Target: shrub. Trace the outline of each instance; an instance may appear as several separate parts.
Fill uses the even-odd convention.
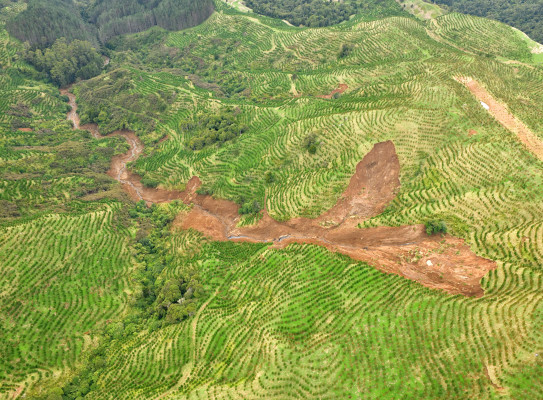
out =
[[[275,177],[272,171],[267,171],[265,175],[265,182],[268,184],[273,183],[275,181]]]
[[[143,177],[141,180],[142,184],[147,187],[154,188],[156,188],[159,184],[160,182],[157,180],[153,178],[147,177]]]
[[[260,212],[261,208],[260,204],[255,200],[246,202],[243,203],[239,210],[239,214],[243,215],[250,214],[256,214]]]
[[[302,147],[306,149],[310,154],[315,154],[317,150],[319,143],[317,135],[315,133],[311,133],[305,137],[303,143],[302,142]]]
[[[445,222],[441,221],[431,220],[432,221],[427,221],[425,224],[427,234],[430,235],[440,233],[444,234],[447,233],[447,227]]]
[[[235,109],[225,108],[215,115],[209,115],[202,113],[198,114],[194,120],[189,120],[182,123],[182,129],[189,133],[190,139],[186,145],[193,150],[200,150],[205,147],[218,143],[223,143],[229,141],[242,134],[249,128],[238,121],[238,113]]]
[[[347,56],[352,52],[353,48],[353,47],[351,44],[345,43],[343,45],[342,43],[340,50],[338,54],[338,58],[343,58]]]
[[[54,44],[43,52],[39,48],[34,51],[28,50],[25,54],[26,60],[30,62],[40,71],[45,72],[52,81],[59,86],[63,86],[75,82],[76,79],[88,79],[97,75],[101,72],[103,64],[102,58],[90,42],[86,41],[75,40],[69,44],[65,38],[60,38],[54,42]]]

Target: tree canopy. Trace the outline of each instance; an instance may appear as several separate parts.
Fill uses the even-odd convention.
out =
[[[97,45],[96,30],[93,26],[85,22],[81,16],[79,11],[72,0],[30,0],[26,10],[18,14],[6,23],[6,27],[9,33],[23,42],[28,42],[33,48],[38,47],[42,49],[50,46],[59,38],[64,37],[69,42],[76,39],[85,40]]]
[[[203,113],[199,113],[194,119],[186,121],[181,124],[183,130],[186,134],[190,138],[187,143],[188,147],[194,150],[198,150],[216,143],[223,143],[229,141],[242,134],[249,128],[238,120],[238,111],[234,109],[223,109],[217,115]]]
[[[99,74],[103,65],[103,59],[89,41],[74,40],[69,44],[64,37],[55,41],[54,44],[43,52],[39,48],[34,51],[30,50],[26,52],[26,59],[35,65],[38,70],[45,72],[52,81],[60,86],[64,86],[74,82],[77,79],[88,79]]]
[[[113,37],[123,34],[140,32],[157,25],[169,30],[179,30],[198,25],[210,16],[214,9],[213,0],[98,0],[94,2],[85,2],[76,4],[73,0],[30,0],[27,9],[17,15],[8,22],[6,26],[9,32],[23,42],[29,42],[33,48],[39,47],[43,49],[52,45],[57,39],[64,37],[69,42],[76,39],[85,40],[97,45],[100,39],[103,44]]]
[[[362,13],[368,16],[383,16],[392,15],[400,12],[399,6],[392,0],[358,0],[346,1],[322,0],[245,0],[246,5],[258,13],[272,17],[287,20],[292,24],[298,26],[300,25],[314,27],[319,27],[332,25],[340,23],[349,19],[352,14]]]
[[[524,32],[533,39],[539,42],[543,42],[543,0],[435,0],[436,3],[447,6],[451,9],[458,12],[494,19],[500,21],[517,28]]]
[[[179,30],[198,25],[210,16],[214,9],[212,0],[98,0],[86,10],[90,21],[97,26],[100,40],[105,43],[112,37],[123,34],[140,32],[148,29],[153,26],[159,26],[169,30]]]

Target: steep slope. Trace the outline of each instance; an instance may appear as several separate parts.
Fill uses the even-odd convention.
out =
[[[198,0],[194,1],[184,0],[140,1],[132,0],[84,2],[80,5],[76,5],[73,0],[29,0],[27,9],[8,21],[6,27],[9,32],[23,42],[28,42],[33,47],[45,48],[50,46],[58,39],[63,37],[70,41],[75,39],[86,40],[96,45],[100,42],[104,43],[113,37],[118,35],[143,31],[153,26],[159,26],[169,30],[179,30],[198,25],[210,16],[214,9],[212,0]]]
[[[12,19],[7,22],[6,27],[10,34],[23,42],[29,42],[30,46],[43,48],[48,47],[54,43],[59,38],[63,37],[70,41],[76,39],[85,40],[97,45],[96,28],[86,22],[82,19],[78,9],[72,0],[29,0],[27,9],[17,15]]]
[[[437,0],[435,3],[447,6],[451,9],[458,12],[489,18],[506,23],[519,29],[538,42],[543,42],[543,1],[539,0],[471,0]]]
[[[372,237],[371,232],[399,232],[434,244],[432,250],[410,242],[392,256],[412,270],[404,277],[383,273],[370,265],[314,245],[251,243],[216,242],[183,224],[195,209],[176,202],[151,206],[130,203],[114,180],[105,175],[113,156],[127,151],[118,136],[96,139],[66,122],[66,99],[18,57],[21,46],[0,28],[0,242],[3,277],[0,288],[0,330],[4,347],[0,361],[0,398],[181,398],[347,398],[480,399],[541,397],[543,298],[543,165],[499,116],[512,115],[538,139],[543,139],[543,73],[526,41],[515,30],[494,21],[452,13],[426,23],[405,16],[366,21],[356,17],[340,26],[315,29],[294,28],[278,20],[238,12],[218,2],[218,11],[198,27],[179,33],[156,29],[112,40],[111,61],[104,74],[73,86],[83,123],[95,121],[104,135],[118,128],[134,129],[142,145],[140,158],[128,167],[164,192],[194,188],[194,174],[204,183],[196,195],[214,194],[214,201],[232,206],[231,199],[250,212],[239,217],[238,232],[247,232],[274,218],[286,225],[299,218],[316,218],[335,204],[346,205],[339,221],[353,222],[353,236],[375,242],[395,237]],[[191,149],[193,115],[229,116],[249,128],[236,138],[206,142],[200,151]],[[433,259],[436,271],[445,264],[485,292],[477,299],[429,289],[413,281],[421,270],[442,285],[450,278],[428,270]],[[498,266],[479,280],[475,266],[442,236],[425,236],[421,223],[443,221],[456,240]],[[377,143],[391,141],[398,155],[387,164],[368,158],[360,168],[367,190],[351,194],[347,187],[359,164]],[[504,109],[494,117],[461,81],[470,77]],[[324,230],[339,222],[332,218],[309,221]],[[374,209],[358,199],[383,199]],[[386,270],[377,251],[370,263]],[[231,119],[216,118],[218,125]]]
[[[201,23],[209,17],[214,9],[213,0],[166,0],[156,1],[118,0],[112,1],[100,0],[93,3],[87,10],[91,22],[97,26],[100,40],[105,43],[113,36],[129,33],[141,32],[153,26],[158,26],[170,30],[179,30],[195,26]]]

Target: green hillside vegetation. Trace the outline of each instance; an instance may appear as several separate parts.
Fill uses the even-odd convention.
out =
[[[64,38],[69,42],[76,39],[88,41],[96,46],[100,42],[104,43],[114,36],[130,33],[140,32],[157,25],[170,30],[178,30],[194,26],[204,21],[212,13],[214,9],[212,0],[163,0],[159,1],[145,0],[88,1],[76,2],[72,0],[29,0],[27,9],[7,21],[6,27],[9,32],[23,42],[29,42],[30,46],[43,49],[52,45],[57,39]]]
[[[13,18],[7,21],[6,27],[10,34],[23,42],[28,42],[33,48],[37,47],[43,49],[52,45],[57,39],[66,38],[69,42],[76,39],[93,43],[96,47],[98,43],[96,37],[96,28],[84,21],[81,16],[78,8],[72,0],[29,0],[26,10],[20,13]]]
[[[126,150],[126,143],[118,138],[109,138],[100,143],[92,140],[87,131],[74,131],[69,123],[64,120],[69,107],[66,103],[67,99],[59,95],[57,88],[35,78],[41,75],[17,56],[18,46],[4,34],[2,38],[4,45],[8,45],[12,53],[2,52],[0,80],[2,84],[0,90],[0,168],[1,172],[0,191],[0,225],[5,219],[10,220],[16,217],[25,218],[52,211],[74,211],[87,208],[86,203],[80,203],[83,199],[124,198],[123,193],[111,178],[105,175],[112,156]]]
[[[109,74],[100,76],[88,81],[84,82],[76,88],[76,91],[80,105],[79,113],[82,123],[98,123],[103,134],[122,129],[130,129],[145,133],[150,133],[154,130],[158,116],[167,109],[167,105],[175,100],[177,95],[175,90],[171,90],[144,93],[133,90],[141,76],[139,71],[121,68],[115,70]]]
[[[180,126],[187,132],[187,136],[191,137],[188,143],[188,147],[194,150],[200,150],[205,146],[209,146],[216,143],[225,143],[244,133],[248,128],[238,122],[236,116],[240,113],[240,109],[232,110],[226,109],[215,115],[196,114],[192,120],[187,121]]]
[[[65,118],[68,106],[56,87],[39,79],[41,75],[21,58],[23,47],[8,36],[2,24],[18,4],[14,3],[0,9],[0,255],[0,266],[2,273],[0,280],[0,354],[0,398],[10,398],[20,387],[20,392],[38,382],[49,379],[68,369],[76,367],[87,350],[93,348],[99,337],[95,331],[106,325],[107,319],[118,318],[128,307],[129,273],[134,267],[127,247],[129,232],[117,217],[126,198],[116,183],[106,175],[112,155],[126,150],[125,142],[115,137],[97,143],[86,131],[74,131]]]
[[[344,1],[312,0],[246,0],[245,4],[256,13],[276,18],[283,19],[296,26],[320,27],[334,25],[348,20],[356,14],[361,14],[368,18],[382,17],[396,15],[401,11],[396,2],[392,0],[354,0]]]
[[[82,79],[85,80],[94,77],[100,73],[104,62],[101,56],[91,44],[90,42],[77,40],[68,43],[64,37],[56,40],[52,46],[43,52],[39,48],[34,51],[28,50],[25,54],[25,59],[34,65],[38,70],[46,73],[49,79],[61,87]]]
[[[96,0],[85,10],[91,22],[97,26],[100,40],[105,43],[112,37],[120,34],[141,32],[153,26],[158,26],[170,30],[180,30],[197,25],[207,19],[214,9],[212,0],[137,0]]]
[[[353,397],[396,399],[399,392],[403,398],[421,399],[496,398],[496,390],[490,383],[485,370],[494,371],[501,358],[510,359],[512,351],[524,352],[541,341],[541,333],[537,328],[543,321],[543,309],[529,298],[539,297],[541,279],[528,286],[506,279],[502,272],[492,273],[485,281],[486,295],[481,299],[470,300],[433,291],[396,276],[387,276],[370,267],[330,253],[320,247],[293,245],[284,250],[275,250],[261,244],[210,243],[195,251],[193,233],[173,234],[167,241],[169,250],[179,264],[163,269],[162,276],[176,276],[182,268],[198,268],[205,286],[206,298],[187,322],[156,329],[147,321],[143,321],[136,332],[132,332],[131,318],[119,327],[121,334],[112,338],[98,354],[102,363],[99,369],[93,367],[94,363],[69,385],[69,392],[76,394],[92,378],[96,388],[87,395],[88,399],[153,398],[165,393],[165,398],[309,398],[332,399]],[[530,361],[531,371],[521,371],[501,381],[511,389],[509,398],[521,398],[524,393],[541,394],[540,382],[536,384],[542,365]],[[528,324],[521,316],[531,316]],[[522,379],[532,379],[528,386]],[[384,372],[380,365],[388,365]]]
[[[447,6],[452,10],[463,13],[489,18],[506,23],[519,29],[538,42],[543,42],[543,0],[438,0],[434,3]]]
[[[87,131],[73,130],[66,118],[68,104],[45,74],[23,59],[24,44],[9,36],[3,25],[25,10],[23,3],[0,2],[0,166],[0,398],[63,399],[208,399],[243,398],[518,399],[542,397],[543,362],[543,163],[521,145],[516,136],[499,124],[455,77],[473,77],[543,140],[543,71],[527,42],[517,31],[496,21],[454,13],[424,22],[404,13],[370,17],[362,12],[340,26],[299,29],[256,13],[241,13],[218,1],[215,13],[199,26],[173,33],[158,27],[140,33],[112,38],[108,44],[111,64],[97,76],[73,85],[83,123],[96,122],[102,134],[124,128],[133,129],[146,146],[142,156],[128,167],[165,188],[182,188],[194,174],[204,182],[200,192],[240,202],[250,224],[262,207],[277,220],[317,216],[337,202],[359,162],[377,142],[393,140],[401,165],[399,193],[385,212],[362,223],[361,227],[424,224],[433,232],[461,236],[476,254],[495,260],[498,267],[483,278],[484,297],[472,298],[440,292],[314,245],[290,245],[281,250],[264,243],[213,242],[193,230],[181,230],[173,220],[191,208],[178,202],[150,206],[130,201],[118,183],[106,175],[112,157],[128,149],[121,137],[93,138]],[[127,15],[146,13],[134,3]],[[202,148],[195,149],[195,138],[202,139]]]

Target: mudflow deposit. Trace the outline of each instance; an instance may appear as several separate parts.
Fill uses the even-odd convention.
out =
[[[131,146],[128,152],[114,157],[108,174],[121,183],[122,187],[134,201],[145,200],[148,204],[168,202],[177,199],[193,206],[189,211],[179,215],[174,222],[174,228],[194,229],[217,241],[271,242],[276,247],[284,247],[291,243],[308,243],[323,246],[328,249],[368,263],[387,273],[393,273],[418,282],[430,288],[443,290],[449,293],[480,297],[484,294],[480,281],[485,274],[497,266],[494,262],[475,255],[463,240],[449,235],[427,235],[424,225],[412,225],[397,227],[378,227],[362,229],[357,227],[358,223],[377,215],[395,198],[400,186],[399,176],[400,166],[393,142],[389,141],[375,144],[372,150],[359,162],[347,188],[337,201],[336,205],[316,219],[295,218],[285,222],[274,221],[264,209],[263,216],[255,226],[237,227],[239,206],[233,202],[195,193],[202,181],[195,176],[190,179],[184,191],[147,188],[141,182],[141,178],[127,169],[127,163],[137,160],[143,149],[143,144],[132,131],[115,131],[109,135],[123,136]],[[87,130],[96,138],[101,138],[97,125],[92,124],[80,125],[75,97],[67,88],[60,92],[68,96],[71,109],[67,116],[75,128]]]

